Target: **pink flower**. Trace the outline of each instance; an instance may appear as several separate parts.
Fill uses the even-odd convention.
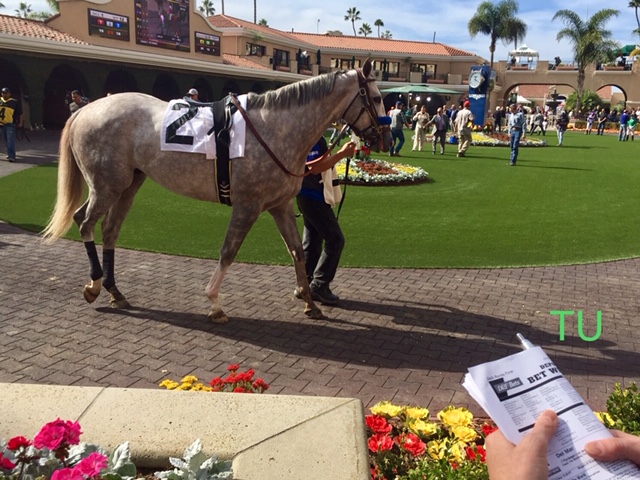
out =
[[[87,457],[83,459],[76,465],[75,469],[82,475],[86,477],[91,477],[99,475],[101,471],[107,467],[108,463],[108,457],[98,452],[94,452]]]
[[[74,468],[63,468],[55,471],[51,476],[51,480],[85,480],[83,476]]]
[[[9,470],[13,470],[11,469],[15,468],[15,464],[10,460],[9,459],[4,457],[2,453],[0,451],[0,469]]]
[[[18,436],[9,440],[8,445],[7,443],[7,448],[12,451],[16,451],[23,447],[26,448],[30,446],[31,442],[23,436]]]
[[[79,443],[79,438],[82,433],[81,428],[78,422],[64,421],[58,418],[56,421],[46,424],[34,438],[34,444],[38,449],[47,448],[51,450],[55,450],[66,445],[75,445]]]

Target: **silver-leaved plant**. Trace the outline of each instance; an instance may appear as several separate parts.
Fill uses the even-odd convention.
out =
[[[199,438],[192,445],[185,450],[183,459],[171,458],[169,460],[174,469],[160,472],[155,472],[155,476],[161,479],[174,480],[233,480],[233,474],[231,466],[233,462],[218,460],[215,455],[208,457],[202,451],[202,444]]]

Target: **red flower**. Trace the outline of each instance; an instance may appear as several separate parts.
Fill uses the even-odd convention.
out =
[[[231,364],[227,367],[228,371],[233,372],[237,371],[240,367],[240,365],[238,364]]]
[[[451,467],[455,470],[457,470],[459,466],[456,462],[451,461],[450,463]]]
[[[247,389],[245,387],[239,386],[232,391],[235,393],[247,393]]]
[[[483,446],[478,446],[474,448],[472,447],[467,447],[466,450],[467,456],[470,461],[479,461],[486,464],[486,451]]]
[[[487,424],[483,424],[482,429],[482,431],[485,437],[497,430],[498,430],[498,427]]]
[[[3,455],[0,451],[0,469],[8,470],[12,470],[16,466],[12,461],[7,458],[3,457]]]
[[[270,386],[263,379],[259,378],[253,383],[253,388],[262,392],[266,391]]]
[[[18,436],[9,440],[8,445],[7,443],[7,448],[12,451],[16,451],[22,447],[26,448],[30,446],[31,442],[23,436]]]
[[[396,442],[408,452],[415,456],[419,456],[425,453],[427,447],[425,443],[421,441],[419,437],[412,433],[408,433],[407,435],[401,436],[396,437]]]
[[[379,433],[374,435],[369,439],[368,444],[370,450],[374,453],[381,451],[387,451],[392,449],[394,445],[393,440],[389,436]]]
[[[375,433],[381,433],[385,434],[390,433],[393,427],[389,424],[385,418],[379,415],[369,415],[365,417],[367,426]]]

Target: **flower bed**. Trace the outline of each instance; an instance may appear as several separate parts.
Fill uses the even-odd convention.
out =
[[[480,132],[472,132],[472,145],[481,146],[510,146],[510,136],[505,133],[496,133],[488,134]],[[520,142],[520,146],[533,147],[540,147],[547,146],[547,141],[542,139],[536,139],[525,136],[525,140]]]
[[[348,178],[345,179],[346,167],[346,160],[340,161],[336,166],[338,177],[342,183],[361,185],[404,185],[427,182],[429,181],[428,173],[419,167],[389,162],[382,160],[370,158],[351,160],[349,167]]]

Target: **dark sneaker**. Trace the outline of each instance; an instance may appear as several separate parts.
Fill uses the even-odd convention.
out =
[[[320,302],[327,305],[336,305],[340,300],[338,296],[332,293],[329,287],[314,287],[310,287],[312,299]]]
[[[7,157],[8,162],[12,163],[16,161],[16,159],[14,158]]]

